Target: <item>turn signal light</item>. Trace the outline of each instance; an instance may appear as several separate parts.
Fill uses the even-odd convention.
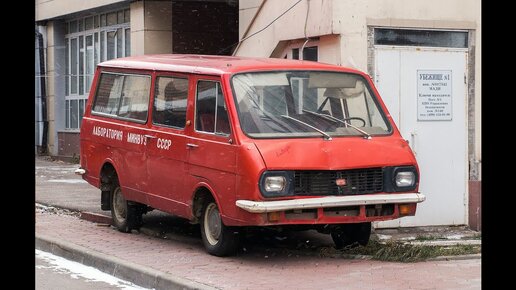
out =
[[[280,212],[269,212],[268,215],[268,221],[271,222],[278,222],[280,219]]]
[[[415,215],[416,208],[416,204],[400,204],[399,207],[399,212],[400,216]]]

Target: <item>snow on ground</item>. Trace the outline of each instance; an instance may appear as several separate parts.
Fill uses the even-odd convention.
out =
[[[457,240],[461,239],[465,236],[461,234],[455,234],[457,235],[452,235],[446,236],[446,239]]]
[[[86,280],[103,282],[126,290],[145,290],[149,288],[143,288],[132,283],[115,277],[90,266],[86,266],[77,262],[71,261],[47,252],[41,251],[36,249],[36,257],[40,258],[45,261],[52,265],[55,270],[62,273],[69,274],[72,278],[77,279],[80,277],[85,278]]]
[[[62,183],[76,184],[79,183],[85,183],[87,182],[82,179],[49,179],[51,180],[47,180],[47,182]]]

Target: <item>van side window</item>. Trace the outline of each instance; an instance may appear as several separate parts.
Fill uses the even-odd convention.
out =
[[[119,117],[129,118],[143,121],[147,119],[148,106],[149,102],[150,82],[150,78],[148,77],[129,75],[124,76],[124,83],[122,93],[122,98],[121,103],[118,114]]]
[[[153,114],[153,123],[156,124],[171,126],[181,128],[185,128],[187,107],[188,85],[188,79],[169,77],[158,77],[156,81]]]
[[[209,81],[199,81],[197,85],[196,108],[196,118],[195,127],[197,131],[209,132],[212,133],[228,135],[230,134],[230,129],[229,120],[225,103],[220,84],[219,82]]]
[[[99,86],[93,107],[94,112],[102,113],[120,117],[132,119],[140,121],[145,121],[147,117],[151,79],[150,76],[132,75],[121,75],[109,73],[103,73],[100,78]]]
[[[115,115],[117,114],[121,93],[123,81],[123,75],[107,74],[103,73],[100,78],[99,85],[93,108],[93,111],[106,114]]]

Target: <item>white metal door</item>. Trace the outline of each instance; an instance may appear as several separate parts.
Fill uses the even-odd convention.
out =
[[[402,218],[394,221],[380,222],[375,226],[382,227],[444,225],[467,224],[467,126],[466,110],[467,106],[466,83],[467,52],[463,50],[384,47],[376,47],[375,79],[376,85],[403,137],[408,140],[418,162],[420,171],[420,192],[426,195],[426,201],[418,205],[416,216]]]

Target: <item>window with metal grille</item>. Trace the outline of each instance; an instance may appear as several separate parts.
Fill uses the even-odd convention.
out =
[[[79,129],[84,111],[85,105],[93,78],[95,70],[95,66],[100,62],[114,58],[128,56],[130,55],[130,10],[126,9],[70,20],[65,23],[65,112],[65,128],[70,130]]]

